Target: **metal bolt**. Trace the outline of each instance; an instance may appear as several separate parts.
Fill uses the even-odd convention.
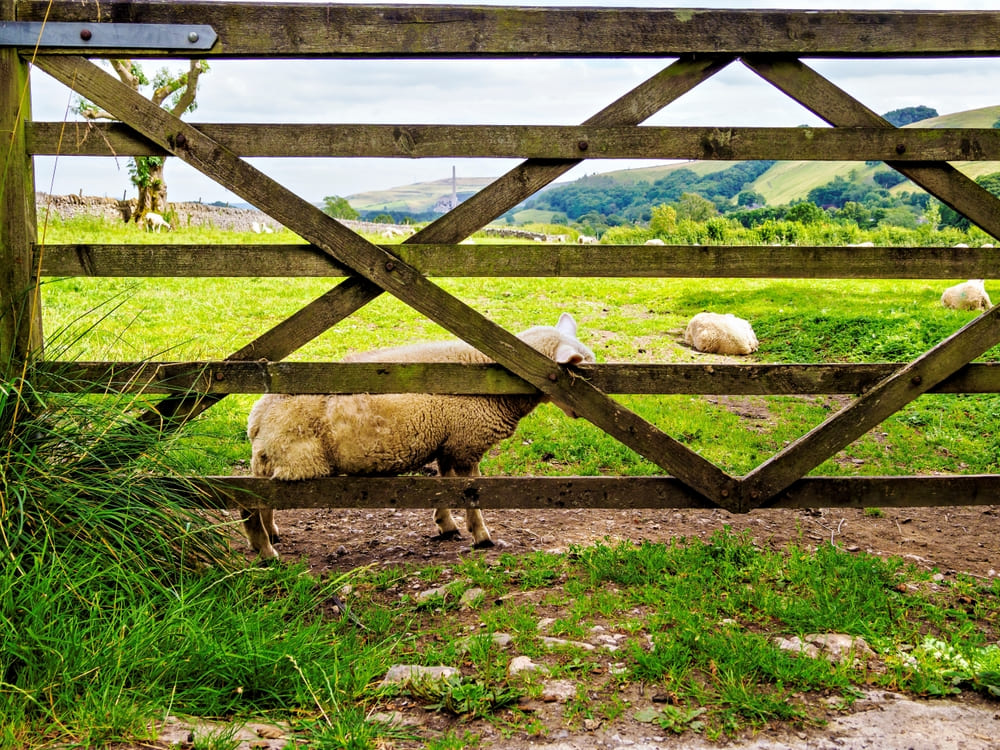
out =
[[[558,380],[558,373],[552,372],[547,376],[550,381],[555,382]]]
[[[580,151],[584,151],[588,150],[589,146],[588,142],[584,140],[582,140],[578,142],[577,146]]]
[[[215,372],[214,377],[216,381],[222,381],[225,379],[225,375],[222,371],[219,371]]]
[[[920,385],[922,381],[922,377],[920,375],[916,375],[911,378],[911,383],[915,385]]]
[[[896,153],[901,155],[901,154],[905,153],[907,149],[905,144],[901,143],[900,143],[896,145],[895,149]]]
[[[727,489],[723,489],[720,491],[720,495],[724,498],[728,498],[731,492]]]
[[[392,261],[387,261],[384,266],[386,271],[393,271],[395,267],[395,263]]]
[[[84,41],[90,41],[92,37],[92,33],[90,29],[85,28],[80,30],[80,38]]]
[[[192,30],[187,36],[188,41],[192,44],[198,42],[199,38],[200,38],[198,33]]]
[[[186,136],[182,133],[177,135],[175,138],[175,142],[176,146],[181,147],[186,146],[187,142]]]

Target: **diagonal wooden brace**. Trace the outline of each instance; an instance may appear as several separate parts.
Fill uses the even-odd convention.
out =
[[[893,125],[797,59],[781,60],[752,56],[742,58],[742,63],[773,85],[835,127],[882,127],[893,130]],[[993,236],[1000,238],[1000,200],[947,162],[936,162],[923,165],[891,161],[886,163]]]
[[[763,504],[824,461],[915,399],[1000,342],[1000,306],[995,306],[918,358],[883,380],[853,402],[745,476],[740,484],[741,509],[745,511]]]
[[[136,93],[84,58],[47,56],[36,58],[38,66],[192,166],[255,205],[340,262],[469,343],[552,398],[582,416],[718,504],[728,506],[737,480],[616,402],[577,375],[560,366],[439,287],[396,256],[362,238],[239,158],[236,154]]]

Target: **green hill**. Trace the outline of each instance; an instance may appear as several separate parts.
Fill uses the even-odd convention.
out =
[[[806,197],[810,190],[828,183],[837,176],[850,180],[853,171],[861,181],[881,167],[869,167],[863,162],[832,162],[786,161],[777,163],[750,183],[750,189],[762,194],[770,206],[783,205]],[[452,192],[451,178],[347,196],[351,206],[360,212],[381,211],[421,214],[433,211],[440,200],[450,197]],[[731,168],[736,162],[720,161],[688,161],[600,173],[600,177],[630,186],[642,181],[652,184],[678,169],[690,170],[700,177]],[[926,119],[904,127],[959,128],[991,128],[1000,117],[1000,105]],[[957,168],[974,178],[1000,170],[1000,163],[988,162],[955,163]],[[457,190],[460,200],[476,192],[491,182],[493,178],[458,178]],[[921,189],[907,180],[892,188],[892,192],[917,192]],[[533,220],[544,220],[544,216],[535,216]],[[570,184],[561,181],[558,186]]]

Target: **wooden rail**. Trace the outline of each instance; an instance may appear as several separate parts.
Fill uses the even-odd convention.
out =
[[[235,392],[350,392],[543,393],[563,403],[661,468],[669,476],[527,479],[333,478],[289,485],[248,478],[205,478],[205,501],[301,508],[315,505],[426,506],[447,502],[485,507],[720,507],[738,512],[760,507],[981,504],[994,501],[1000,476],[837,478],[804,476],[847,444],[924,393],[1000,393],[1000,366],[970,362],[1000,341],[1000,311],[991,310],[910,363],[755,365],[595,365],[567,371],[438,287],[432,278],[454,276],[730,277],[767,278],[993,278],[1000,276],[1000,257],[993,248],[855,247],[463,245],[459,242],[586,159],[813,160],[882,160],[990,234],[1000,237],[1000,201],[956,169],[950,162],[1000,160],[1000,129],[897,129],[801,62],[798,58],[1000,57],[1000,12],[798,11],[327,5],[262,3],[55,2],[0,0],[0,20],[211,24],[219,42],[200,56],[211,58],[411,58],[666,57],[663,70],[577,126],[405,124],[189,124],[156,107],[84,57],[172,56],[140,50],[85,49],[0,50],[1,123],[14,145],[0,218],[6,276],[1,293],[28,289],[33,272],[56,276],[310,276],[344,280],[284,321],[217,362],[40,362],[47,388],[70,391],[98,382],[112,390],[165,395],[146,420],[179,424]],[[306,239],[307,245],[71,245],[36,246],[30,156],[57,153],[65,156],[168,155],[182,159]],[[249,165],[245,157],[518,157],[524,162],[400,245],[373,245]],[[616,394],[859,394],[856,400],[743,477],[732,476],[609,397]],[[280,361],[384,292],[390,293],[493,358],[495,367],[292,363]],[[741,64],[824,119],[831,128],[648,127],[641,122],[731,64]],[[36,122],[9,103],[25,78],[29,53],[37,66],[118,118],[110,124]],[[3,350],[25,357],[24,321],[39,319],[31,306],[9,312],[21,324],[3,333]]]

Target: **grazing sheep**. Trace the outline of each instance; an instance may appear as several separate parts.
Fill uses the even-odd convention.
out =
[[[160,214],[152,212],[147,212],[143,217],[146,227],[151,231],[159,232],[162,227],[169,231],[171,230],[171,226]]]
[[[417,471],[436,458],[440,476],[479,476],[479,462],[490,448],[513,433],[519,421],[545,399],[544,395],[463,396],[410,393],[402,394],[302,395],[268,394],[253,406],[248,419],[248,434],[252,447],[251,469],[254,476],[283,480],[299,480],[332,475],[392,476]],[[487,363],[491,360],[463,341],[420,344],[358,354],[344,359],[349,362],[452,362],[474,364]],[[594,363],[593,351],[576,339],[576,321],[564,312],[555,327],[534,326],[518,336],[529,345],[560,364]],[[271,508],[244,512],[244,525],[251,545],[264,558],[278,557],[271,543],[278,538]],[[466,509],[466,523],[477,549],[494,545],[479,508]],[[458,538],[459,531],[448,507],[437,507],[434,517],[441,539]]]
[[[749,322],[730,313],[724,314],[703,312],[694,316],[686,327],[684,341],[698,351],[712,353],[745,355],[756,351],[759,345],[758,340]]]
[[[651,238],[653,239],[646,240],[644,244],[650,246],[661,246],[665,245],[664,240],[657,238]]]
[[[993,306],[984,286],[984,279],[977,280],[971,280],[952,286],[945,290],[941,297],[941,303],[946,307],[955,309],[975,310],[979,309],[986,310]]]
[[[598,244],[599,240],[595,237],[586,235],[579,235],[577,240],[578,244]]]

